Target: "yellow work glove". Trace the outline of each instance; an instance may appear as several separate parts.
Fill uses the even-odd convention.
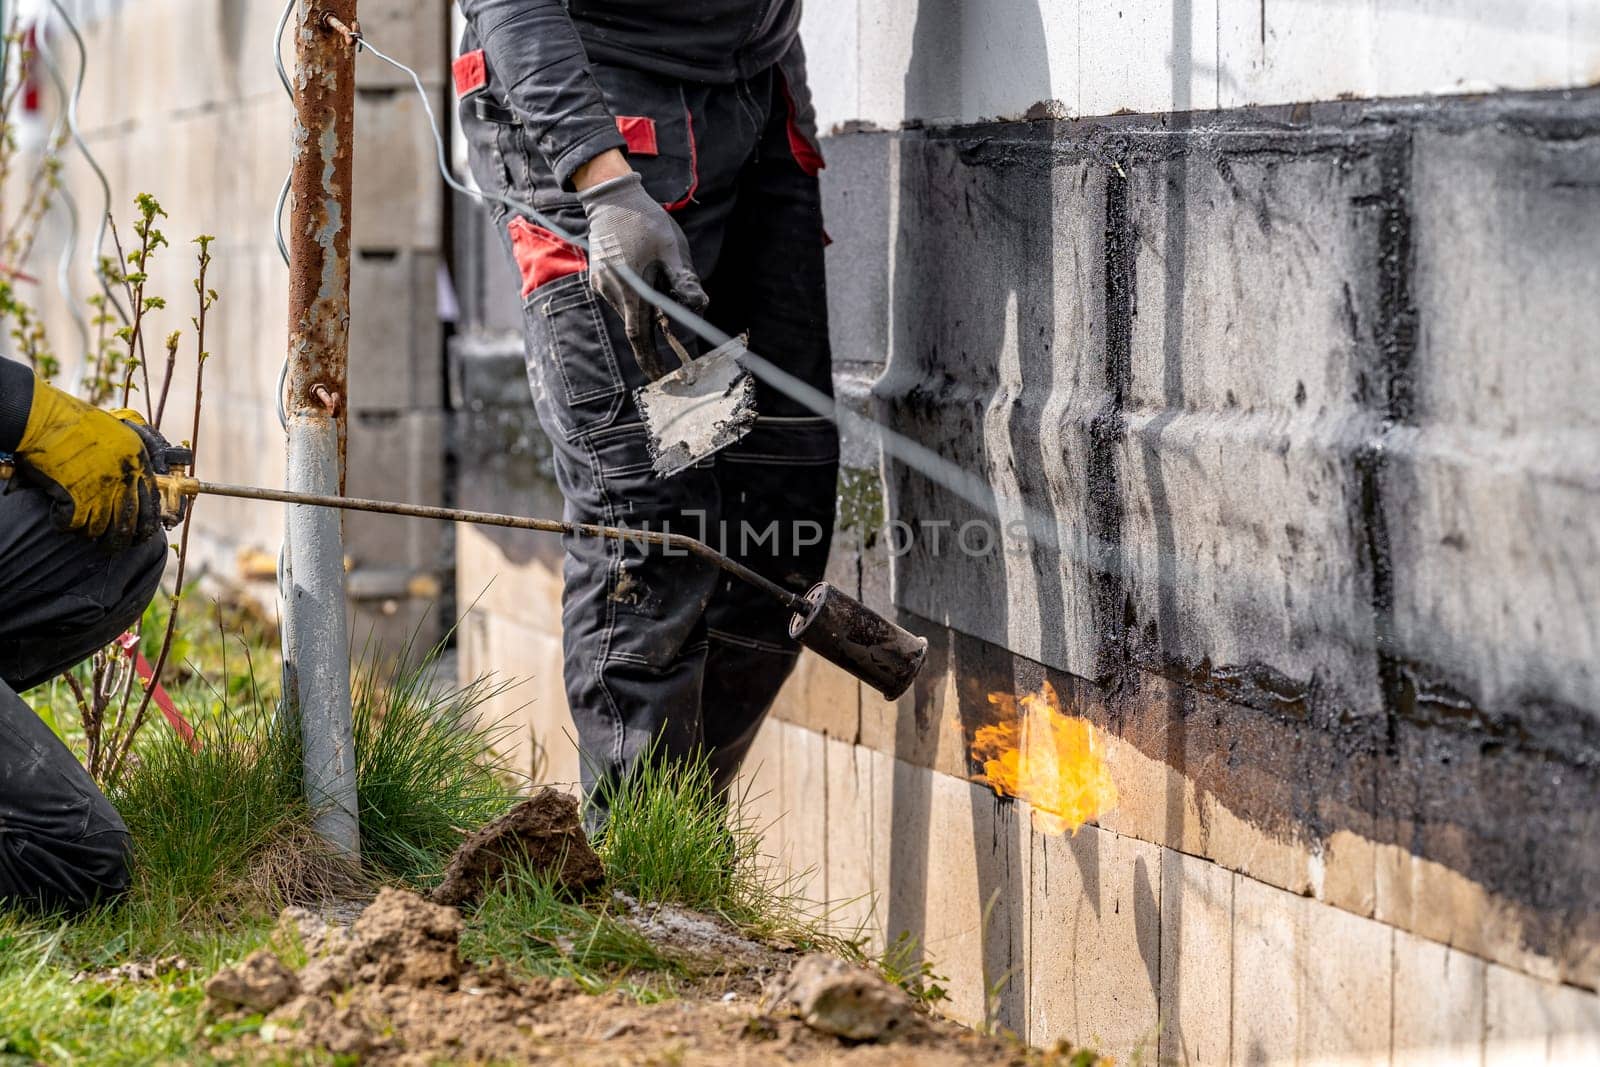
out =
[[[20,465],[54,500],[53,516],[66,528],[97,538],[109,536],[113,546],[123,546],[152,535],[160,516],[154,475],[142,435],[124,421],[36,378],[28,422],[14,454]]]

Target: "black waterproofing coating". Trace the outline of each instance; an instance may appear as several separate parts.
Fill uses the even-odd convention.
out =
[[[824,572],[835,514],[838,444],[834,423],[758,381],[756,425],[744,439],[669,479],[657,476],[633,394],[645,381],[617,315],[591,288],[581,253],[498,203],[489,210],[522,272],[528,372],[538,418],[553,447],[555,471],[569,521],[667,529],[699,537],[782,585],[802,593]],[[572,536],[564,539],[563,645],[566,690],[578,737],[591,826],[602,818],[595,786],[626,774],[654,740],[668,757],[706,748],[719,784],[731,779],[798,654],[785,611],[766,594],[694,557],[629,542]],[[672,206],[710,300],[707,317],[730,335],[748,332],[749,347],[818,390],[832,393],[817,147],[796,128],[806,106],[805,84],[772,68],[730,85],[680,81],[630,68],[595,62],[590,68],[610,110],[649,125],[654,141],[630,160],[654,200]],[[470,96],[459,109],[479,187],[535,205],[571,233],[586,233],[586,214],[513,118],[494,122]],[[669,346],[657,339],[663,365],[677,366]]]
[[[23,488],[0,495],[0,902],[78,909],[120,892],[127,887],[129,840],[124,823],[68,748],[18,694],[63,672],[113,640],[138,619],[157,588],[168,553],[165,530],[125,551],[112,554],[99,543],[56,527],[50,516],[51,499],[41,490]]]
[[[461,52],[482,48],[496,80],[496,92],[532,134],[533,143],[564,187],[577,167],[605,150],[624,147],[604,97],[590,70],[590,60],[694,82],[730,84],[763,72],[789,53],[797,38],[800,8],[798,0],[459,0],[468,25]]]

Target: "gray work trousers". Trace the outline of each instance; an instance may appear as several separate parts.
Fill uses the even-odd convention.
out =
[[[18,694],[65,671],[109,643],[137,620],[158,586],[168,552],[164,531],[122,552],[111,554],[102,544],[57,528],[50,517],[51,501],[42,490],[18,489],[0,496],[0,903],[78,909],[123,891],[129,882],[129,835],[121,819],[78,760]]]

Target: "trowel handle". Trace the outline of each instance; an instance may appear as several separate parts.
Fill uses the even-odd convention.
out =
[[[682,365],[687,365],[695,358],[687,350],[672,331],[669,320],[665,313],[658,310],[657,315],[657,325],[675,354],[680,360]]]

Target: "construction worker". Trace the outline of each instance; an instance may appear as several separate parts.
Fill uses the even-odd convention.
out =
[[[824,573],[835,508],[838,444],[833,422],[763,383],[757,384],[758,423],[745,439],[670,479],[656,476],[633,391],[676,363],[648,305],[614,270],[621,263],[731,335],[748,333],[748,347],[822,393],[831,394],[817,146],[798,32],[800,0],[459,0],[468,25],[454,72],[473,173],[482,189],[527,203],[570,233],[588,238],[588,254],[491,198],[489,210],[520,274],[528,373],[539,420],[554,447],[555,468],[568,520],[674,530],[700,537],[789,588],[802,591]],[[691,557],[609,540],[568,536],[565,542],[563,617],[565,683],[592,806],[598,784],[627,773],[651,744],[670,757],[704,749],[720,786],[730,781],[798,654],[782,612],[762,593]]]
[[[128,883],[128,833],[120,817],[73,754],[18,694],[67,670],[110,642],[138,619],[157,588],[167,554],[145,432],[52,386],[21,363],[0,357],[0,455],[8,455],[17,472],[0,499],[0,904],[25,903],[54,908],[80,908],[122,891]]]

